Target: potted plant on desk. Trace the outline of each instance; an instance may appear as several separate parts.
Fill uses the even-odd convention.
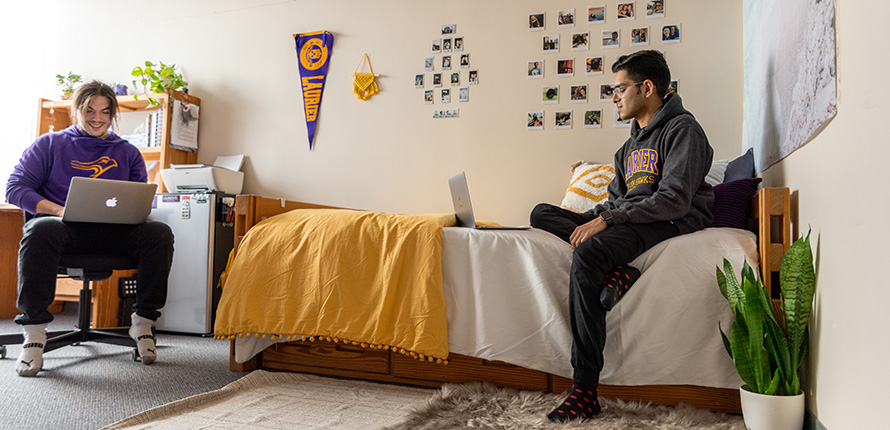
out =
[[[804,396],[800,386],[799,372],[808,350],[808,321],[812,309],[815,290],[815,272],[808,232],[806,239],[798,239],[784,255],[779,274],[781,297],[774,315],[769,294],[746,261],[742,270],[742,283],[739,283],[729,262],[724,259],[724,272],[717,268],[718,282],[721,292],[728,300],[734,316],[729,337],[721,331],[724,343],[742,380],[747,384],[740,388],[742,411],[746,426],[752,430],[781,429],[802,429],[804,415]]]
[[[62,86],[62,100],[68,100],[71,96],[73,94],[75,85],[82,81],[82,77],[69,71],[67,75],[57,74],[56,77],[57,81],[57,85]]]

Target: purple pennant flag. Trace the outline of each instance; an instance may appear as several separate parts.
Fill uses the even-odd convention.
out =
[[[301,84],[310,150],[312,150],[315,132],[328,65],[328,61],[332,52],[333,36],[330,32],[324,31],[305,33],[294,35],[301,79]]]

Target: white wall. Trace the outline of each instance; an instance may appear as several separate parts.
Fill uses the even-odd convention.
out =
[[[579,160],[611,162],[613,153],[628,136],[628,128],[611,128],[613,105],[592,100],[586,105],[568,104],[568,85],[589,82],[591,89],[612,81],[613,76],[585,77],[581,68],[574,78],[555,78],[555,58],[574,57],[581,67],[586,56],[603,54],[609,66],[617,54],[635,51],[626,38],[618,50],[603,50],[594,44],[589,52],[572,52],[567,42],[572,32],[589,31],[594,42],[603,29],[620,28],[625,38],[632,26],[648,26],[655,35],[663,24],[682,22],[683,44],[649,46],[665,52],[687,107],[701,120],[719,159],[739,154],[741,127],[741,5],[701,0],[668,3],[666,18],[615,23],[615,0],[601,2],[609,5],[606,25],[588,26],[585,19],[588,2],[488,1],[415,2],[405,0],[369,3],[358,1],[153,1],[149,9],[144,3],[92,0],[75,2],[46,0],[37,2],[30,18],[40,23],[19,28],[40,36],[34,40],[18,33],[12,38],[30,45],[27,76],[34,83],[20,90],[15,106],[0,106],[20,117],[9,124],[18,134],[6,142],[0,161],[3,178],[33,137],[34,99],[59,97],[52,76],[70,69],[91,79],[130,83],[129,70],[147,60],[180,64],[193,94],[202,99],[199,162],[211,163],[217,155],[247,154],[245,192],[349,207],[414,214],[451,211],[446,178],[466,169],[479,218],[510,224],[526,223],[529,210],[539,201],[559,203],[570,178],[569,165]],[[480,85],[470,87],[470,103],[460,103],[423,105],[422,90],[413,88],[414,74],[423,73],[422,64],[443,24],[456,24],[473,68],[479,70]],[[308,149],[292,33],[328,29],[335,37],[314,152]],[[352,94],[352,74],[363,52],[369,53],[382,92],[363,103]],[[581,128],[583,109],[603,108],[606,126],[598,131]],[[560,84],[564,97],[558,106],[541,106],[540,89],[543,84]],[[525,113],[544,108],[550,121],[544,131],[525,131]],[[556,10],[575,7],[579,22],[574,29],[556,29]],[[553,111],[574,109],[575,129],[553,130]],[[525,76],[527,61],[546,58],[546,79],[529,81]],[[559,54],[541,54],[541,36],[560,33],[563,45]],[[528,13],[547,12],[547,29],[543,32],[527,32]],[[432,120],[432,108],[460,108],[460,118]]]
[[[874,45],[874,31],[885,19],[872,8],[853,7],[850,2],[836,1],[839,89],[838,114],[819,136],[764,173],[765,186],[790,186],[798,201],[800,233],[805,236],[808,226],[812,227],[811,241],[817,256],[817,297],[812,329],[808,392],[808,406],[829,430],[887,428],[885,410],[890,377],[885,364],[890,352],[890,337],[887,333],[886,310],[890,300],[890,291],[883,269],[890,254],[887,250],[890,234],[887,224],[888,202],[882,161],[890,158],[890,139],[882,129],[890,111],[878,84],[890,66],[885,50]]]

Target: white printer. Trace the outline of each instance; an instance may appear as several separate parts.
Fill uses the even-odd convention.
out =
[[[195,164],[187,164],[181,165],[171,164],[171,168],[161,170],[161,176],[169,192],[176,193],[189,193],[203,191],[219,191],[230,194],[241,194],[244,174],[240,170],[243,163],[243,154],[234,156],[221,156],[217,158],[213,165]]]

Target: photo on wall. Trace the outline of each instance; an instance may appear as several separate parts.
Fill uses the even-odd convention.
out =
[[[433,88],[437,88],[442,86],[442,74],[440,73],[436,73],[434,74],[433,75]]]
[[[618,109],[613,109],[614,113],[614,117],[613,126],[615,128],[630,128],[632,123],[633,119],[626,119],[628,120],[621,119],[617,110]]]
[[[560,130],[572,129],[572,111],[557,111],[554,113],[555,125],[555,129]]]
[[[605,12],[606,8],[605,5],[589,6],[588,9],[588,25],[604,24],[605,20]]]
[[[584,121],[583,128],[602,128],[602,110],[596,109],[598,110],[586,110],[584,114]]]
[[[543,110],[536,112],[527,112],[527,130],[543,130],[544,114]]]
[[[442,89],[441,92],[441,103],[450,103],[451,99],[451,94],[450,89]]]
[[[460,88],[459,89],[459,102],[468,102],[469,100],[469,88],[467,87],[462,87]]]
[[[424,75],[422,74],[419,74],[415,75],[415,88],[424,88]]]
[[[544,77],[544,60],[537,60],[533,61],[529,61],[528,64],[527,75],[529,79],[539,79]]]
[[[617,4],[617,12],[616,10],[617,21],[629,21],[635,19],[635,2],[622,2]]]
[[[469,72],[469,76],[468,80],[470,85],[476,85],[479,83],[478,70],[470,70]]]
[[[619,48],[620,44],[620,29],[602,30],[602,49],[615,49]]]
[[[528,27],[529,31],[541,31],[545,29],[545,12],[530,13],[529,16]]]
[[[600,102],[607,102],[612,103],[613,88],[611,84],[600,84]]]
[[[542,37],[543,45],[543,53],[554,53],[559,52],[559,34],[552,34],[550,35],[546,35]]]
[[[585,32],[581,33],[573,33],[572,38],[572,51],[585,51],[589,50],[589,32]]]
[[[661,38],[663,44],[672,44],[681,42],[681,25],[678,23],[674,24],[669,24],[662,26],[662,34]]]
[[[557,77],[570,77],[574,76],[574,58],[568,58],[566,59],[561,59],[557,60]]]
[[[452,39],[450,38],[446,38],[442,39],[442,50],[445,54],[452,51]]]
[[[585,74],[589,76],[594,75],[603,75],[603,56],[599,56],[595,57],[586,57],[586,70]]]
[[[454,40],[454,48],[453,46],[454,51],[458,52],[462,52],[463,50],[463,37],[455,37]]]
[[[558,28],[567,28],[575,26],[575,12],[574,8],[570,9],[565,9],[557,11],[557,24]]]
[[[631,46],[649,46],[649,26],[644,27],[635,27],[631,29]]]
[[[425,57],[424,62],[424,70],[427,71],[433,71],[434,69],[434,57]]]
[[[470,66],[470,60],[469,62],[470,55],[468,54],[461,54],[460,59],[460,68],[469,68]]]
[[[570,88],[570,103],[587,103],[588,101],[587,93],[588,89],[588,84],[582,84],[580,85],[572,85]]]
[[[668,89],[668,93],[675,93],[679,94],[679,79],[674,79],[670,81],[670,84]]]
[[[433,99],[434,97],[433,90],[425,90],[424,93],[424,104],[433,104]]]
[[[451,56],[449,55],[447,56],[443,56],[442,59],[442,70],[446,71],[451,70]]]
[[[441,53],[441,39],[433,39],[431,45],[431,52],[435,54],[436,53]]]
[[[664,0],[647,0],[646,17],[647,19],[658,18],[663,18],[665,15]]]
[[[542,86],[542,104],[557,104],[559,100],[559,86]]]

